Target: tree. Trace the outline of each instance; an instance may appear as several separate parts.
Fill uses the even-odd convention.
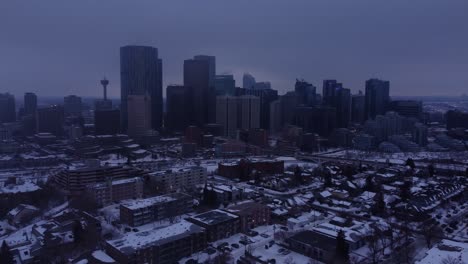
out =
[[[404,184],[400,186],[400,197],[403,201],[407,201],[409,200],[411,196],[411,192],[410,187],[411,189],[411,183],[407,181],[406,180]]]
[[[384,216],[386,213],[386,206],[383,193],[381,192],[380,191],[377,195],[377,199],[372,209],[373,214],[376,215]]]
[[[73,230],[74,243],[77,244],[82,244],[84,237],[85,239],[84,230],[82,226],[80,221],[79,220],[75,220],[74,223],[73,228],[72,232]]]
[[[296,166],[294,170],[294,181],[295,181],[297,185],[299,185],[303,184],[302,171],[302,169],[298,166]]]
[[[375,188],[374,183],[371,175],[367,176],[366,179],[364,189],[366,191],[374,191]]]
[[[332,181],[332,177],[330,172],[326,171],[324,174],[324,186],[327,187],[331,187],[333,185]]]
[[[14,262],[13,255],[8,245],[5,240],[4,240],[0,249],[0,263],[5,264],[13,264]]]
[[[340,230],[337,235],[336,242],[335,254],[333,263],[341,264],[342,263],[349,263],[349,245],[346,243],[344,231]]]
[[[406,161],[406,166],[408,166],[412,169],[415,169],[416,166],[414,160],[412,158],[408,158]]]
[[[366,242],[367,240],[370,256],[373,264],[376,264],[380,262],[382,256],[383,248],[381,242],[381,240],[379,240],[379,237],[383,237],[383,234],[380,233],[380,231],[374,228],[371,228],[366,237]]]
[[[433,164],[429,164],[427,170],[428,168],[428,173],[429,177],[433,177],[435,173],[435,169]]]
[[[463,264],[463,262],[462,261],[451,256],[448,256],[442,260],[441,264]]]
[[[421,230],[426,242],[427,247],[430,248],[431,248],[433,240],[438,238],[442,236],[443,233],[441,229],[440,228],[429,221],[424,221],[422,226]]]

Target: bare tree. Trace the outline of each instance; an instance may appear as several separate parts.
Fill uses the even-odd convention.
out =
[[[369,250],[370,256],[369,256],[373,264],[378,264],[382,257],[382,248],[381,241],[379,238],[379,232],[373,228],[367,233],[366,238],[366,242],[367,240]]]
[[[462,261],[451,256],[447,256],[449,257],[444,258],[441,263],[442,264],[463,264],[463,262]]]

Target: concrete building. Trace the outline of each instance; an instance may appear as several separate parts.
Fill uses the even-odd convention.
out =
[[[156,221],[170,218],[174,218],[181,215],[192,211],[192,198],[186,194],[180,193],[173,193],[165,195],[152,197],[144,199],[130,200],[121,203],[120,208],[120,220],[121,222],[131,226],[139,226]]]
[[[26,115],[30,115],[35,116],[37,108],[37,98],[36,94],[29,92],[28,92],[24,94],[24,114]]]
[[[217,115],[216,119],[216,123],[222,126],[224,136],[232,137],[232,138],[236,137],[238,126],[238,98],[233,96],[218,96],[216,106],[217,109],[216,114]]]
[[[360,94],[352,95],[351,100],[351,120],[352,122],[361,124],[365,122],[366,118],[365,111],[365,96],[363,95],[361,91],[358,93]]]
[[[207,241],[212,242],[229,237],[240,232],[240,220],[238,216],[218,209],[219,210],[214,210],[193,216],[187,219],[187,221],[191,222],[205,229],[207,234]]]
[[[95,133],[97,135],[110,135],[119,134],[121,127],[120,119],[121,117],[120,110],[116,109],[110,109],[108,110],[102,109],[94,111]]]
[[[65,116],[81,116],[82,108],[82,101],[81,97],[74,95],[71,95],[64,97],[64,104],[63,109],[64,107],[64,112]]]
[[[238,109],[240,116],[238,116],[239,120],[239,124],[238,128],[247,130],[256,128],[260,128],[260,98],[250,95],[245,95],[243,96],[239,96],[238,99],[239,108]]]
[[[11,94],[7,93],[1,93],[0,96],[0,123],[4,123],[15,122],[16,120],[16,110],[15,105],[16,105],[15,101],[15,97]]]
[[[316,101],[316,87],[309,83],[303,80],[300,80],[296,79],[295,88],[295,92],[297,95],[299,99],[299,104],[305,106],[314,106]]]
[[[215,109],[211,108],[210,100],[211,96],[210,81],[210,65],[208,60],[200,60],[190,59],[184,61],[184,85],[189,91],[191,96],[190,122],[190,124],[202,127],[204,124],[209,123],[209,110],[215,113]]]
[[[189,89],[182,85],[168,85],[166,92],[166,110],[167,112],[165,122],[165,126],[169,131],[174,132],[183,132],[190,123],[191,109],[192,108],[191,103],[192,103]]]
[[[253,89],[255,85],[256,81],[254,77],[250,74],[248,73],[244,73],[243,78],[243,88],[246,89]]]
[[[374,119],[378,115],[384,115],[387,110],[388,110],[390,101],[389,91],[390,87],[390,82],[377,79],[368,79],[365,84],[365,103],[366,119]]]
[[[129,122],[129,108],[127,104],[129,95],[149,95],[151,103],[151,124],[150,128],[157,130],[162,126],[163,107],[162,94],[162,61],[158,56],[158,49],[153,47],[143,46],[131,46],[125,46],[120,48],[120,66],[121,88],[121,103],[120,107],[123,130],[126,133]]]
[[[421,119],[422,118],[423,110],[422,101],[408,100],[392,100],[390,104],[390,110],[395,112],[402,116],[407,117],[412,117],[417,119]]]
[[[184,257],[187,257],[206,248],[207,244],[205,229],[195,224],[186,221],[182,221],[160,229],[138,232],[131,232],[127,233],[121,238],[114,240],[107,241],[105,245],[105,249],[108,254],[120,264],[144,264],[148,263],[169,264],[175,263]]]
[[[216,95],[219,96],[224,95],[228,95],[232,96],[235,95],[235,83],[234,76],[232,75],[216,75],[215,79],[215,83]]]
[[[105,206],[118,201],[130,199],[140,199],[143,195],[143,179],[139,177],[124,179],[115,180],[109,179],[105,182],[98,183],[92,184],[87,186],[86,191],[100,206]]]
[[[427,138],[428,136],[428,128],[424,125],[420,123],[416,123],[413,129],[412,136],[413,141],[422,147],[426,146],[428,142]]]
[[[197,185],[205,184],[207,177],[207,171],[205,168],[198,166],[190,166],[192,167],[175,168],[163,171],[159,171],[150,173],[149,176],[150,181],[160,188],[161,193],[170,192],[180,189],[193,187]]]
[[[232,206],[225,209],[227,211],[238,216],[240,220],[240,232],[245,233],[258,226],[266,225],[270,224],[271,219],[270,217],[271,211],[269,207],[259,203],[253,202],[247,202],[249,203],[244,203],[237,205]]]
[[[36,133],[50,133],[58,137],[62,136],[64,132],[63,128],[64,122],[64,110],[62,106],[53,105],[53,106],[42,108],[37,109],[36,114]]]
[[[146,134],[147,131],[151,130],[152,112],[152,105],[150,96],[146,95],[127,95],[128,119],[127,117],[128,123],[127,127],[128,129],[128,135],[132,137],[140,137]]]

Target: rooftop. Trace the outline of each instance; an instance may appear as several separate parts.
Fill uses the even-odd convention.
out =
[[[218,209],[217,210],[213,210],[191,217],[195,220],[203,223],[209,225],[214,225],[234,219],[238,218],[239,217],[235,215]]]

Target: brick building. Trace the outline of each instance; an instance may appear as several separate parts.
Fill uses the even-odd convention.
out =
[[[134,178],[114,180],[115,181],[109,180],[103,183],[98,183],[87,186],[86,192],[101,206],[105,206],[116,201],[131,199],[137,199],[142,197],[143,193],[143,179],[139,177]]]
[[[208,242],[213,242],[225,238],[229,237],[235,234],[239,233],[240,225],[240,221],[238,216],[228,212],[220,210],[213,210],[191,217],[186,220],[206,229],[207,237]]]
[[[270,208],[264,205],[254,202],[245,203],[229,207],[225,210],[238,216],[240,220],[240,232],[246,232],[258,226],[266,225],[270,224],[270,219],[271,221],[270,214]]]

